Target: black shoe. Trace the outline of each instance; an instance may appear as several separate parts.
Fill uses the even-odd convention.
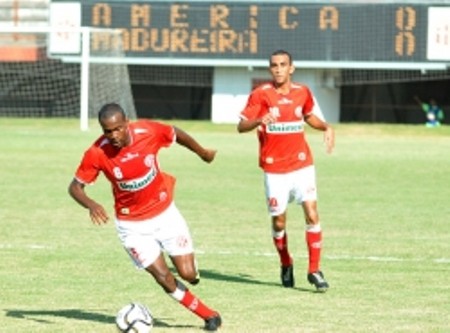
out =
[[[205,320],[205,323],[204,330],[209,331],[215,331],[221,326],[222,322],[222,320],[219,314],[218,313],[213,316]]]
[[[201,273],[197,272],[196,277],[193,279],[195,280],[189,281],[190,284],[195,286],[196,285],[200,282],[200,274]]]
[[[283,286],[289,288],[293,288],[295,284],[294,276],[293,271],[293,265],[288,265],[290,266],[282,266],[281,269],[281,281]]]
[[[307,275],[307,279],[309,283],[314,285],[319,292],[326,292],[329,287],[329,286],[327,282],[324,278],[324,276],[322,272],[320,271],[316,271],[318,272],[310,273]]]
[[[195,280],[190,281],[190,284],[194,286],[198,284],[200,281],[200,279],[198,278],[193,279]]]

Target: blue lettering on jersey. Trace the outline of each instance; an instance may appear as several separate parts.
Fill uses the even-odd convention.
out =
[[[153,167],[154,168],[151,168],[147,174],[142,177],[134,179],[129,181],[119,182],[117,183],[120,189],[124,191],[129,191],[131,192],[138,191],[148,186],[155,178],[157,174],[157,169]]]
[[[277,123],[269,124],[266,127],[266,132],[269,133],[276,134],[297,133],[303,132],[303,123],[301,122],[281,122]]]

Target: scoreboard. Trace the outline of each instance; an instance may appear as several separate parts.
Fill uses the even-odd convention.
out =
[[[240,61],[245,60],[267,60],[272,52],[278,49],[286,49],[298,61],[343,62],[421,62],[450,61],[450,7],[433,5],[436,13],[446,11],[444,15],[438,16],[438,25],[430,32],[429,14],[431,5],[413,3],[409,4],[313,3],[277,2],[195,1],[163,1],[104,1],[84,0],[81,4],[82,13],[81,18],[83,26],[102,28],[116,28],[122,31],[122,44],[127,58],[157,58]],[[107,49],[115,41],[100,32],[92,34],[91,53]],[[430,41],[443,51],[430,53]]]

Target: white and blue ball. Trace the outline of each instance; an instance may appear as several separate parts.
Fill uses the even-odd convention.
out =
[[[152,331],[153,325],[153,318],[151,313],[148,308],[144,305],[139,303],[131,303],[126,305],[117,312],[116,319],[116,325],[119,331],[125,333],[148,333]]]

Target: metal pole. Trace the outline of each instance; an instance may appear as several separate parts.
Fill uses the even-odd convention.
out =
[[[82,27],[82,44],[81,65],[80,96],[80,129],[83,131],[87,131],[89,128],[89,69],[90,47],[90,31],[88,27]]]

